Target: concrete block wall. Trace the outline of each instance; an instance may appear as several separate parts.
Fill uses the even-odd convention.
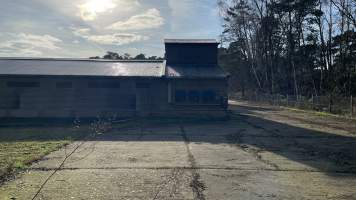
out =
[[[148,113],[155,109],[166,109],[167,96],[166,93],[167,88],[165,82],[159,79],[129,78],[88,78],[32,77],[0,77],[0,97],[5,98],[10,95],[17,95],[19,99],[19,108],[4,108],[4,106],[0,108],[0,117],[91,117],[95,117],[101,115],[116,115],[119,117],[133,116],[139,112]],[[91,81],[118,81],[120,84],[120,88],[89,88],[87,84]],[[7,82],[40,82],[40,87],[8,87]],[[72,88],[56,88],[56,82],[72,82]],[[136,88],[137,82],[149,84],[149,87],[140,89]],[[142,97],[139,102],[137,97]]]
[[[176,89],[193,90],[197,90],[201,91],[211,89],[215,91],[218,97],[222,97],[227,96],[227,85],[226,80],[220,79],[190,79],[186,80],[180,79],[170,79],[158,78],[154,79],[144,78],[134,78],[72,77],[30,77],[15,76],[11,77],[0,77],[0,117],[20,118],[53,117],[63,118],[72,117],[89,117],[106,116],[129,117],[137,115],[145,116],[150,115],[173,115],[206,114],[223,113],[227,110],[220,105],[183,105],[175,104],[174,99],[174,92]],[[118,81],[120,84],[120,88],[92,88],[88,87],[88,83],[94,81]],[[39,82],[39,87],[9,87],[7,82]],[[72,88],[56,88],[57,82],[72,82]],[[18,98],[18,108],[6,107],[6,103],[15,99]],[[172,101],[169,103],[169,94]]]

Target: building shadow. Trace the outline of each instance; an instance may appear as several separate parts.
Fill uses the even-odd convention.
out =
[[[60,127],[54,126],[36,127],[40,129],[45,130],[42,135],[32,134],[30,138],[22,135],[27,133],[17,133],[18,137],[6,135],[6,129],[10,130],[17,127],[4,127],[0,128],[0,134],[1,142],[46,140],[58,140],[69,136],[65,134],[59,134],[69,130],[74,130],[68,135],[75,139],[82,140],[85,138],[90,141],[118,141],[122,142],[139,141],[145,142],[149,141],[178,142],[187,142],[200,144],[205,143],[216,145],[228,145],[235,146],[241,150],[246,151],[262,161],[267,161],[269,155],[275,155],[284,160],[283,163],[293,163],[301,166],[304,170],[317,171],[323,172],[331,176],[335,176],[342,173],[356,175],[356,137],[343,135],[303,128],[297,126],[292,124],[281,123],[260,117],[255,112],[261,108],[245,106],[236,106],[230,114],[230,119],[201,119],[155,118],[137,119],[127,122],[123,122],[110,124],[109,128],[95,135],[95,137],[87,137],[93,130],[90,124],[82,125],[82,127],[77,129],[71,125],[67,127]],[[294,170],[298,171],[300,169],[286,168],[276,162],[274,170]],[[25,129],[20,126],[19,130]]]
[[[332,176],[345,173],[349,174],[356,175],[356,137],[337,134],[299,127],[295,125],[291,124],[282,123],[260,117],[254,112],[261,110],[245,106],[238,106],[237,110],[231,112],[229,120],[201,120],[191,121],[187,120],[183,121],[160,122],[144,121],[139,127],[113,130],[115,131],[100,136],[94,139],[101,141],[138,141],[185,142],[182,130],[191,143],[201,144],[206,143],[220,145],[232,145],[250,153],[257,158],[262,161],[270,162],[275,168],[275,170],[310,171],[323,172]],[[268,160],[271,155],[276,155],[276,159],[282,160],[283,165],[273,164],[273,160]]]

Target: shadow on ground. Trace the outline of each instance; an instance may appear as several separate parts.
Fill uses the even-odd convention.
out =
[[[187,142],[199,144],[207,143],[212,144],[223,144],[236,146],[246,152],[250,153],[262,162],[269,164],[273,170],[302,170],[319,171],[335,177],[339,173],[348,173],[356,176],[356,137],[343,135],[338,133],[330,133],[330,131],[317,131],[310,128],[303,128],[294,124],[282,123],[260,117],[256,111],[263,112],[268,115],[269,111],[276,111],[276,109],[251,107],[245,106],[236,106],[232,108],[229,120],[200,119],[151,119],[130,121],[129,126],[123,126],[122,123],[114,123],[108,132],[99,135],[91,140],[98,141],[169,141]],[[48,140],[47,134],[58,133],[59,138],[64,137],[61,133],[66,130],[57,127],[54,133],[47,124],[43,135],[41,136]],[[4,141],[10,142],[18,140],[18,138],[4,135],[3,129],[0,133],[0,138]],[[69,135],[74,138],[81,139],[86,135],[82,130],[77,133],[75,131]],[[168,131],[159,134],[155,134],[156,129],[165,129]],[[29,137],[21,137],[21,140],[35,140],[34,136]],[[299,164],[305,167],[294,167]],[[88,128],[84,130],[92,130]]]
[[[271,111],[277,111],[280,109],[266,108],[260,108],[245,106],[232,107],[232,111],[229,120],[217,120],[175,121],[163,122],[165,121],[143,121],[135,132],[132,128],[122,129],[115,129],[111,132],[100,136],[95,139],[101,141],[167,141],[185,141],[180,132],[169,131],[175,126],[178,130],[184,128],[186,132],[189,142],[199,144],[207,143],[212,144],[220,144],[233,145],[243,150],[252,154],[261,161],[267,163],[272,166],[274,170],[279,170],[284,171],[293,170],[297,171],[301,170],[323,172],[335,177],[338,173],[346,173],[356,175],[356,137],[344,135],[337,132],[327,131],[318,131],[313,129],[313,124],[290,124],[278,122],[260,117],[256,111],[261,111],[267,114]],[[167,134],[155,134],[155,129],[160,129],[163,127],[167,127]],[[307,128],[298,126],[300,125],[306,125]]]

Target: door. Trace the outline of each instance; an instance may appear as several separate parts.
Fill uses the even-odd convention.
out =
[[[151,109],[150,89],[150,84],[148,83],[136,83],[136,110],[137,114],[141,116],[145,116],[149,114],[152,108]]]

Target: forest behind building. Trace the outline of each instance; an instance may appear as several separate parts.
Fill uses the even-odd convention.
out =
[[[239,92],[243,95],[250,92],[272,94],[314,96],[328,95],[339,96],[356,96],[356,0],[219,0],[219,7],[224,23],[224,31],[221,36],[222,46],[219,50],[220,65],[230,73],[230,83],[232,92]]]

